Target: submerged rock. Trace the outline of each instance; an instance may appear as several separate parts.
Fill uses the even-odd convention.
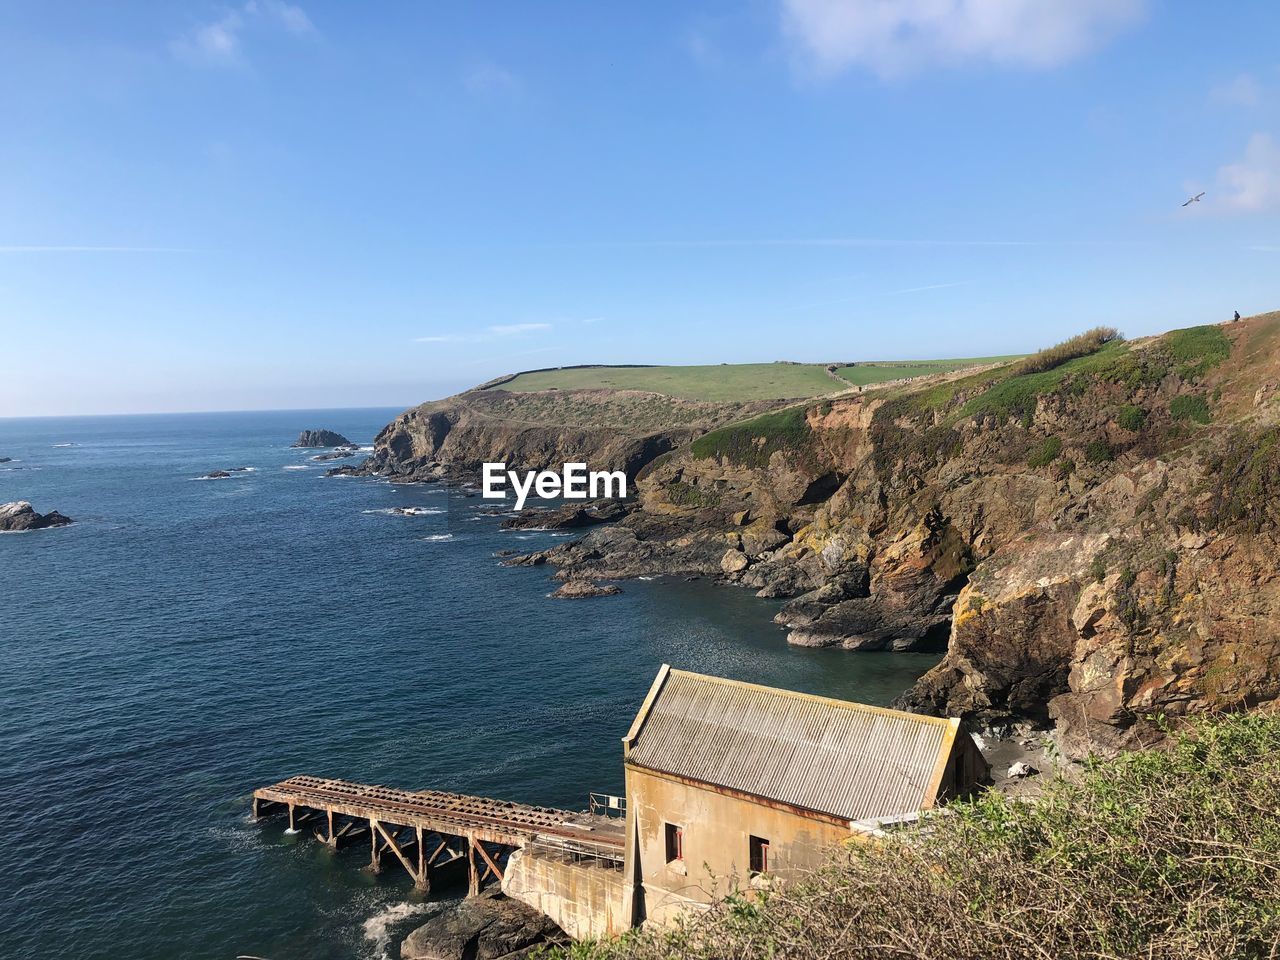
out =
[[[355,456],[358,452],[358,447],[351,445],[337,447],[337,448],[329,452],[311,457],[312,461],[329,461],[349,458]]]
[[[228,478],[232,475],[229,471],[220,469],[211,471],[203,475],[201,479],[219,479]]]
[[[301,448],[348,447],[356,446],[341,434],[329,430],[319,429],[317,430],[303,430],[291,446]]]
[[[38,514],[28,501],[18,501],[0,505],[0,532],[20,532],[69,525],[73,520],[55,511],[45,514]]]
[[[588,580],[574,579],[566,582],[550,595],[552,598],[565,599],[574,599],[615,595],[619,594],[623,591],[615,585],[610,584],[606,585],[598,584]]]
[[[565,941],[564,935],[553,921],[520,902],[497,896],[483,896],[460,901],[456,906],[441,912],[413,931],[401,945],[401,960],[462,960],[469,957],[496,960],[528,956],[539,945]]]

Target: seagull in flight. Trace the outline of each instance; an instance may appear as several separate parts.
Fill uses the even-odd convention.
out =
[[[1181,206],[1186,207],[1195,202],[1199,202],[1205,194],[1205,192],[1201,192],[1185,201]]]

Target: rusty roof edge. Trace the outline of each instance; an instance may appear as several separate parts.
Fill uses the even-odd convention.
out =
[[[948,729],[939,748],[939,754],[927,789],[924,798],[924,809],[932,808],[936,804],[938,793],[941,787],[941,782],[952,754],[960,725],[959,719],[954,718],[948,721]]]
[[[727,678],[670,668],[664,665],[664,669],[671,673],[717,684],[735,686],[752,690],[781,695],[789,698],[812,701],[846,709],[850,709],[924,723],[931,725],[954,728],[959,722],[957,718],[937,717],[818,695]],[[642,712],[647,715],[651,702],[647,700]]]
[[[658,696],[672,670],[669,664],[663,663],[660,668],[642,704],[627,733],[622,739],[625,760],[649,715]]]

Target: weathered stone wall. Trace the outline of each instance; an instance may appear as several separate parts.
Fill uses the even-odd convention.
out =
[[[769,841],[769,874],[786,881],[827,861],[834,845],[851,838],[850,829],[790,812],[628,767],[626,773],[629,825],[628,850],[639,849],[639,920],[666,924],[688,909],[705,905],[737,889],[750,886],[749,839],[752,834]],[[683,826],[683,862],[669,863],[666,858],[665,823]]]
[[[545,914],[570,936],[578,940],[616,936],[630,928],[630,918],[623,915],[626,878],[623,871],[590,861],[580,862],[535,848],[516,851],[509,859],[503,881],[503,893]]]

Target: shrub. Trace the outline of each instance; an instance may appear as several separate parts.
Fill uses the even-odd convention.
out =
[[[1078,782],[1052,781],[1039,802],[1029,803],[990,793],[928,818],[925,829],[892,835],[880,842],[851,844],[805,879],[773,888],[757,899],[737,894],[672,929],[636,931],[615,942],[574,944],[566,955],[583,960],[787,960],[917,958],[931,960],[1158,958],[1164,960],[1260,960],[1280,956],[1280,823],[1275,800],[1280,793],[1280,716],[1255,713],[1198,719],[1170,737],[1167,748],[1086,764]]]
[[[707,433],[692,442],[689,449],[694,457],[702,459],[717,457],[738,464],[757,467],[765,467],[776,450],[804,451],[808,449],[811,432],[805,414],[805,407],[798,406],[766,414]]]
[[[1140,406],[1128,405],[1121,409],[1117,418],[1117,422],[1120,427],[1131,432],[1139,432],[1145,424],[1146,418],[1146,412]]]
[[[1014,376],[1038,373],[1050,370],[1070,360],[1093,354],[1109,343],[1121,339],[1120,331],[1110,327],[1096,327],[1075,336],[1054,346],[1042,350],[1018,362],[1014,367]]]
[[[1190,420],[1203,424],[1210,422],[1211,414],[1206,400],[1203,396],[1193,395],[1179,395],[1172,400],[1169,407],[1171,416],[1176,420]]]
[[[1088,463],[1095,464],[1109,462],[1115,459],[1115,451],[1107,441],[1099,439],[1089,442],[1085,448],[1085,458]]]
[[[1022,368],[1032,357],[1021,363],[992,372],[1002,377],[987,380],[993,384],[982,393],[969,400],[961,410],[961,415],[969,416],[989,413],[1004,418],[1015,416],[1029,424],[1039,397],[1063,389],[1077,397],[1088,389],[1089,378],[1122,363],[1129,352],[1122,341],[1113,339],[1098,346],[1090,353],[1062,360],[1051,368],[1025,372]],[[1032,366],[1038,366],[1047,361],[1041,361]]]
[[[1107,570],[1104,555],[1098,552],[1093,558],[1090,565],[1090,572],[1095,582],[1102,582],[1106,577]]]
[[[1028,458],[1028,466],[1035,468],[1047,466],[1058,457],[1062,449],[1062,441],[1057,437],[1051,436],[1044,439],[1032,452]]]

